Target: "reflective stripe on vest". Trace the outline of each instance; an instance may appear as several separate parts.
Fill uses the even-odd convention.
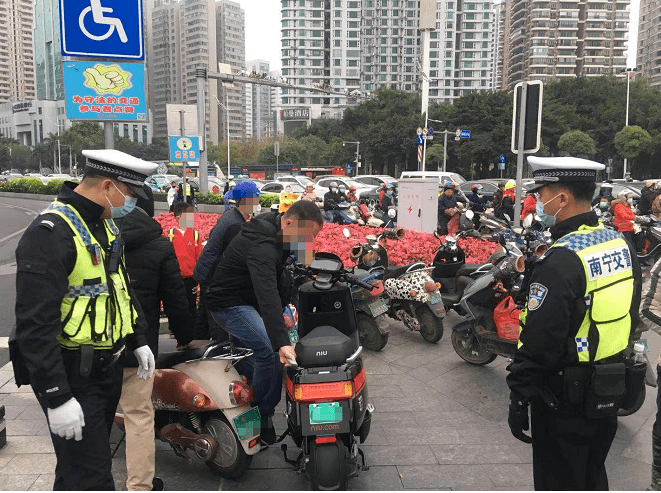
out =
[[[595,227],[583,225],[576,231],[568,234],[558,240],[551,248],[565,248],[574,252],[582,262],[586,279],[586,290],[584,294],[584,302],[586,306],[586,314],[575,336],[571,346],[576,352],[576,360],[580,363],[598,361],[615,355],[624,350],[627,346],[631,329],[630,309],[634,291],[632,261],[628,244],[620,233],[605,229],[601,223]],[[528,305],[520,316],[521,326],[525,327]]]
[[[168,238],[170,242],[172,242],[174,238],[175,232],[175,228],[172,228],[168,230]],[[193,231],[194,239],[194,245],[197,246],[199,239],[199,232],[196,230]]]
[[[116,341],[132,333],[137,314],[129,297],[126,276],[120,273],[110,273],[113,291],[111,296],[105,265],[106,254],[74,207],[55,201],[42,214],[50,213],[60,216],[68,225],[72,231],[76,250],[76,263],[68,278],[69,288],[62,301],[61,308],[62,333],[58,334],[57,338],[61,345],[68,348],[76,348],[83,344],[91,344],[100,349],[110,349]],[[117,237],[119,231],[112,220],[104,221],[109,244]]]

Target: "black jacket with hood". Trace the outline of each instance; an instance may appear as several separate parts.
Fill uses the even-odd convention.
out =
[[[147,321],[147,341],[154,355],[158,355],[158,338],[161,300],[169,322],[169,326],[180,345],[186,344],[192,340],[194,321],[190,319],[187,301],[178,263],[172,243],[162,234],[162,226],[140,208],[136,209],[124,218],[116,221],[125,244],[124,249],[126,265],[132,288],[139,301]],[[127,358],[125,366],[138,367],[134,354],[126,352]]]
[[[284,262],[289,254],[276,240],[281,228],[279,213],[270,212],[263,214],[244,224],[240,232],[227,246],[217,267],[206,294],[207,304],[211,311],[217,311],[236,306],[252,306],[260,313],[275,351],[290,343],[283,316],[283,307],[288,297],[281,292],[279,282],[282,276]]]

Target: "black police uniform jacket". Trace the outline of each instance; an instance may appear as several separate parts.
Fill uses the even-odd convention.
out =
[[[516,352],[507,380],[512,399],[526,401],[550,391],[549,384],[549,377],[566,367],[577,364],[575,353],[570,353],[570,348],[575,347],[574,338],[584,318],[586,311],[585,305],[582,301],[586,291],[586,282],[584,269],[580,259],[574,252],[564,248],[552,248],[540,262],[535,266],[529,283],[539,283],[547,288],[547,293],[539,308],[528,312],[526,324],[536,329],[521,332],[522,346]],[[596,214],[591,211],[564,220],[550,229],[554,241],[578,229],[582,225],[595,226],[599,223]],[[638,310],[641,298],[641,271],[634,250],[631,255],[635,285],[630,312],[633,329],[638,325]]]
[[[55,336],[62,332],[61,313],[61,303],[69,287],[68,277],[75,265],[76,251],[73,232],[60,216],[53,214],[45,214],[37,217],[27,229],[21,239],[16,250],[17,271],[16,282],[16,342],[30,376],[31,384],[36,394],[46,402],[49,408],[58,407],[73,397],[69,385],[59,343]],[[57,199],[74,207],[79,213],[93,235],[105,250],[109,246],[102,216],[104,208],[73,191],[77,184],[72,182],[65,182]],[[126,338],[127,352],[146,344],[146,321],[134,293],[130,291],[138,316],[133,333]]]

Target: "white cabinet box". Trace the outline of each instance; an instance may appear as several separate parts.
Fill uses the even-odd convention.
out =
[[[421,232],[433,233],[437,229],[438,199],[439,183],[437,178],[428,178],[420,179],[411,178],[398,180],[398,197],[397,226],[403,228]]]

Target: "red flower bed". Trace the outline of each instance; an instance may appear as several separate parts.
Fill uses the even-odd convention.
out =
[[[315,240],[315,250],[329,252],[338,255],[346,266],[351,266],[355,264],[349,258],[349,249],[355,244],[364,242],[367,235],[380,233],[381,229],[367,226],[351,225],[344,226],[326,223]],[[386,247],[391,265],[402,265],[418,261],[431,263],[436,248],[440,241],[431,234],[407,230],[406,235],[402,240],[386,239]],[[496,243],[471,238],[459,239],[459,244],[465,251],[467,263],[485,263],[487,259],[496,249]],[[195,226],[203,240],[207,239],[211,230],[219,218],[219,214],[203,213],[196,213]],[[159,215],[155,218],[163,228],[165,234],[168,229],[178,226],[172,212]],[[351,238],[347,239],[343,236],[343,230],[346,226],[351,233]]]

